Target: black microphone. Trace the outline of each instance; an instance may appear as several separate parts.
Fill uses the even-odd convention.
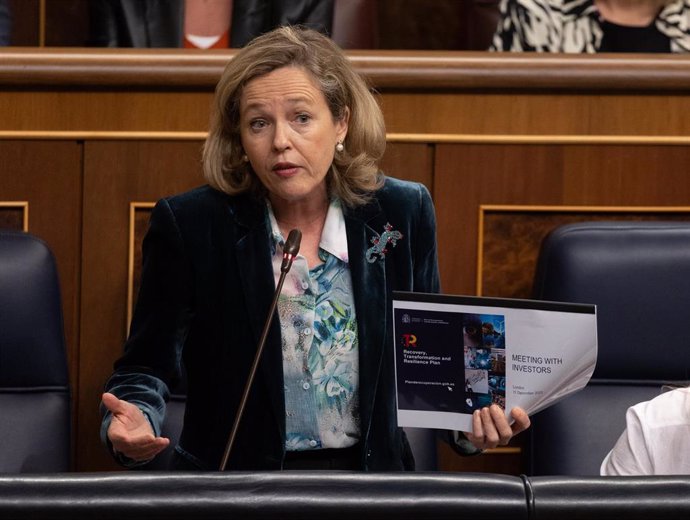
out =
[[[281,266],[281,273],[265,323],[258,347],[249,373],[239,405],[226,446],[219,470],[224,471],[227,465],[237,432],[258,366],[271,324],[286,275],[290,269],[294,259],[298,255],[302,235],[300,230],[296,229],[292,229],[289,233],[288,237],[283,246],[283,258]]]
[[[299,251],[302,235],[300,230],[296,229],[292,229],[289,233],[288,237],[284,244],[283,251],[283,258],[281,266],[281,273],[287,273],[291,267],[293,261]]]

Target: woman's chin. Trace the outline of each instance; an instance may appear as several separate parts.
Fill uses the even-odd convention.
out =
[[[289,187],[285,186],[280,189],[269,190],[269,198],[273,205],[280,204],[301,204],[313,202],[321,202],[327,198],[327,191],[324,184],[323,186],[308,187],[300,186]]]

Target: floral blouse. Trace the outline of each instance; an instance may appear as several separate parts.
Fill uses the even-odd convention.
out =
[[[336,200],[330,204],[321,238],[319,256],[323,263],[310,269],[305,258],[298,254],[286,277],[278,303],[282,342],[284,386],[286,419],[286,450],[291,451],[325,448],[344,448],[356,444],[360,437],[358,386],[359,378],[357,327],[348,258],[345,223],[340,203]],[[281,272],[283,237],[269,204],[268,212],[273,242],[273,267],[277,285]]]

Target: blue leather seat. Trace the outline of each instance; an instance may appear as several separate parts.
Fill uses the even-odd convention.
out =
[[[534,282],[535,299],[596,304],[598,325],[598,362],[591,381],[586,388],[534,416],[527,444],[527,473],[533,475],[598,475],[601,462],[625,428],[625,412],[629,406],[658,395],[666,382],[686,382],[690,377],[690,234],[690,222],[615,221],[611,222],[587,222],[562,226],[552,231],[543,241]]]
[[[57,271],[54,258],[47,245],[34,236],[20,232],[0,231],[0,472],[13,473],[69,471],[70,467],[70,397],[61,303]]]

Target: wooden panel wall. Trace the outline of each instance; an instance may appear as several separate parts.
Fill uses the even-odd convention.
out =
[[[690,160],[690,97],[690,61],[684,57],[649,58],[629,57],[528,57],[449,53],[359,53],[352,53],[353,62],[376,85],[389,130],[389,145],[381,168],[395,176],[422,182],[430,188],[436,205],[442,283],[446,293],[473,294],[483,287],[492,295],[524,294],[530,282],[532,264],[519,262],[518,256],[537,253],[529,218],[546,206],[583,218],[618,208],[617,218],[637,218],[644,210],[686,219],[690,196],[686,167]],[[115,469],[98,440],[100,391],[119,352],[126,334],[130,251],[130,204],[151,201],[201,184],[200,153],[215,81],[231,53],[45,51],[18,49],[0,54],[0,202],[29,202],[29,230],[45,239],[55,252],[61,276],[75,409],[75,470]],[[520,439],[511,448],[467,460],[440,446],[442,469],[521,473]],[[501,213],[524,225],[502,226],[494,220],[481,227],[481,217]],[[17,216],[4,205],[0,215],[1,226],[17,227]],[[539,234],[559,220],[540,221]],[[520,279],[519,294],[512,279]]]
[[[486,204],[548,206],[690,206],[690,189],[686,169],[690,159],[690,147],[686,145],[631,144],[452,144],[436,146],[435,181],[434,193],[439,222],[438,233],[441,266],[445,290],[463,293],[474,292],[477,257],[479,207]],[[515,258],[507,257],[509,264]]]
[[[78,455],[78,466],[93,468],[107,467],[112,464],[101,446],[92,440],[98,436],[100,417],[98,406],[103,385],[111,372],[113,362],[121,351],[126,332],[130,202],[155,201],[160,197],[184,191],[202,183],[199,160],[201,143],[197,141],[114,141],[88,141],[84,147],[84,222],[83,226],[84,248],[82,275],[83,284],[81,313],[82,325],[82,344],[87,346],[79,357],[82,368],[79,386],[82,390],[79,403],[81,425],[77,433],[77,442],[82,448]]]

